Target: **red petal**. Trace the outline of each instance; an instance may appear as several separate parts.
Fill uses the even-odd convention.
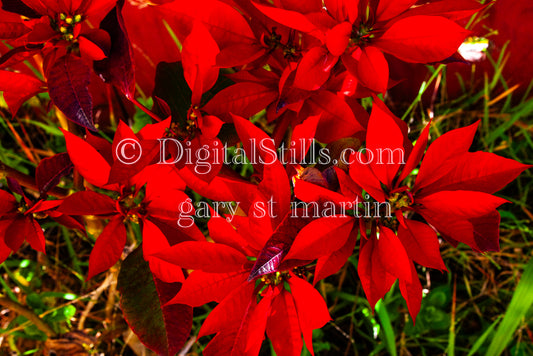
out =
[[[338,57],[328,52],[327,48],[321,47],[314,47],[306,53],[300,61],[296,73],[293,86],[305,90],[317,90],[328,80],[331,70],[338,60]]]
[[[422,300],[423,293],[421,284],[414,264],[410,261],[409,265],[412,275],[412,282],[410,283],[401,279],[399,283],[401,293],[406,301],[408,308],[409,312],[414,323],[419,312]]]
[[[0,91],[3,91],[4,98],[10,109],[13,118],[22,104],[28,99],[40,92],[44,92],[45,83],[31,76],[21,73],[17,73],[1,70],[0,71]]]
[[[421,211],[429,210],[452,218],[459,218],[468,219],[483,216],[492,212],[500,205],[507,202],[507,200],[482,192],[468,191],[459,191],[443,191],[437,192],[419,199],[414,198],[416,203],[422,206],[418,209]]]
[[[271,341],[277,356],[284,356],[301,355],[303,343],[301,337],[301,333],[297,311],[292,295],[284,289],[280,294],[275,297],[272,303],[270,315],[268,319],[266,329],[267,335]]]
[[[240,286],[246,283],[247,274],[239,272],[227,273],[206,273],[202,271],[194,271],[187,278],[183,284],[180,292],[167,304],[186,304],[194,307],[198,307],[213,301],[221,303],[226,297],[226,296]]]
[[[97,61],[101,60],[107,57],[106,56],[106,55],[102,49],[96,44],[90,40],[82,36],[78,37],[78,41],[80,48],[80,52],[84,55],[88,56],[90,60]]]
[[[63,129],[62,131],[65,137],[67,150],[70,158],[75,167],[84,178],[90,183],[99,187],[104,187],[108,180],[110,172],[110,165],[101,155],[98,151],[82,139]]]
[[[327,256],[322,257],[318,259],[316,264],[313,285],[316,285],[317,282],[339,271],[344,265],[349,257],[353,254],[355,245],[357,241],[356,233],[353,233],[348,239],[344,245],[339,249]]]
[[[390,189],[393,181],[400,166],[405,163],[405,157],[407,157],[412,149],[412,146],[407,137],[407,125],[393,115],[381,100],[375,100],[372,111],[367,130],[366,143],[367,148],[373,157],[370,164],[378,179]]]
[[[12,250],[16,252],[20,248],[24,241],[26,236],[33,232],[33,227],[30,221],[26,218],[18,214],[13,220],[7,227],[5,231],[4,241],[7,246]]]
[[[347,48],[349,43],[350,37],[352,30],[352,24],[348,22],[342,22],[326,33],[326,43],[327,47],[331,54],[335,56],[339,56],[343,54]]]
[[[386,271],[377,249],[377,241],[373,235],[367,240],[361,238],[361,247],[357,270],[363,289],[372,309],[374,309],[376,303],[380,299],[387,293],[396,279]]]
[[[216,57],[219,52],[218,46],[207,29],[200,21],[195,22],[191,32],[183,43],[182,58],[184,76],[193,93],[192,95],[191,102],[196,105],[200,103],[201,95],[212,87],[218,78],[218,68],[215,67],[216,63]]]
[[[103,231],[98,237],[89,258],[89,269],[87,279],[88,280],[98,274],[107,270],[113,266],[120,258],[126,243],[126,229],[124,225],[122,216],[117,216],[107,224]]]
[[[453,159],[450,163],[453,167],[448,173],[424,189],[424,195],[437,191],[444,190],[466,190],[479,191],[491,194],[501,189],[511,182],[523,171],[533,166],[520,163],[512,159],[503,158],[492,153],[484,152],[468,152]]]
[[[320,293],[307,282],[297,277],[294,276],[288,281],[291,288],[291,293],[294,299],[298,315],[300,325],[306,346],[313,356],[312,330],[323,327],[331,318],[326,304]]]
[[[358,6],[357,2],[348,0],[325,0],[324,3],[327,10],[338,22],[348,20],[352,23],[356,21],[358,14]]]
[[[439,169],[447,160],[456,158],[467,152],[471,145],[479,123],[479,121],[469,126],[453,130],[436,139],[429,147],[425,155],[418,173],[413,191],[419,190],[424,187],[428,186],[447,173],[451,167],[444,169]]]
[[[311,35],[321,39],[323,36],[322,32],[310,21],[303,14],[293,11],[286,10],[274,7],[262,5],[254,2],[252,2],[255,7],[260,10],[263,14],[267,16],[273,20],[281,24],[304,33],[308,33]]]
[[[353,112],[348,104],[340,97],[326,90],[321,90],[316,92],[306,101],[300,112],[300,116],[307,117],[313,115],[321,115],[316,131],[316,139],[321,142],[328,143],[338,140],[338,139],[351,136],[357,132],[362,131],[363,127],[356,119]]]
[[[424,266],[431,268],[442,270],[447,270],[440,254],[438,237],[434,230],[426,224],[413,220],[405,219],[406,229],[402,226],[398,226],[398,236],[407,253],[409,258]]]
[[[426,126],[420,135],[412,151],[409,156],[405,165],[402,169],[400,176],[397,182],[397,186],[414,170],[419,163],[422,157],[427,146],[429,135],[429,129],[431,124],[431,120]]]
[[[374,47],[368,46],[363,48],[357,67],[357,76],[362,85],[373,91],[380,93],[384,93],[387,89],[389,80],[389,66],[381,50]]]
[[[22,23],[16,22],[2,22],[0,25],[0,39],[14,39],[22,36],[31,31],[31,29],[27,27]]]
[[[355,221],[352,217],[347,217],[334,216],[330,217],[324,217],[313,221],[306,225],[298,234],[294,240],[290,250],[285,259],[313,260],[320,257],[331,254],[344,246],[349,236]]]
[[[218,92],[202,109],[211,114],[219,117],[230,123],[230,113],[247,118],[252,116],[262,110],[277,99],[278,95],[277,90],[267,87],[257,83],[247,82],[243,82],[232,85]]]
[[[388,228],[381,226],[379,237],[377,243],[377,251],[387,272],[399,279],[410,283],[412,280],[409,265],[411,262],[406,252],[404,247],[394,232]]]
[[[183,268],[199,270],[210,273],[216,273],[233,272],[242,270],[244,264],[247,260],[245,256],[240,252],[229,246],[220,244],[198,241],[186,241],[175,245],[163,251],[157,252],[154,256]]]
[[[453,55],[470,32],[451,21],[443,17],[433,16],[412,16],[400,20],[394,23],[384,34],[373,41],[373,45],[394,56],[407,62],[422,63],[429,63],[441,61]]]
[[[69,215],[108,215],[117,213],[116,203],[113,199],[106,195],[91,191],[80,191],[68,196],[57,210],[59,212]]]
[[[42,229],[38,222],[30,218],[26,220],[28,225],[27,229],[28,233],[26,236],[26,240],[34,250],[39,251],[45,253],[45,237]]]
[[[397,16],[408,9],[418,1],[416,0],[380,0],[377,8],[376,15],[376,21],[385,21],[392,18]]]

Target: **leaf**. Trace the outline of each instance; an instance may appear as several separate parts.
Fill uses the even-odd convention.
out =
[[[181,284],[177,283],[165,283],[160,281],[152,275],[147,262],[143,260],[142,249],[140,246],[124,260],[118,277],[117,288],[121,294],[120,301],[121,308],[125,318],[134,333],[138,336],[142,343],[160,355],[175,355],[183,346],[187,340],[192,326],[192,307],[180,304],[165,305],[170,298],[179,291]]]
[[[406,62],[421,63],[430,63],[442,61],[453,55],[470,32],[464,29],[455,23],[443,17],[435,16],[413,16],[399,20],[386,30],[384,34],[374,40],[373,45],[392,55]]]
[[[526,266],[518,284],[514,292],[510,303],[505,313],[504,317],[491,341],[490,345],[486,353],[489,356],[498,356],[502,354],[513,337],[514,333],[519,325],[523,323],[523,319],[533,304],[533,258],[530,258]]]
[[[98,237],[89,258],[89,268],[87,280],[89,280],[96,275],[109,269],[120,259],[126,243],[126,229],[123,222],[123,218],[120,214],[110,221]]]
[[[13,117],[15,116],[19,108],[24,102],[38,93],[45,91],[46,84],[40,80],[26,74],[0,70],[0,91],[3,91],[3,95]]]
[[[308,224],[312,220],[309,218],[300,217],[303,215],[296,215],[296,217],[292,217],[289,213],[269,239],[259,254],[255,263],[251,270],[248,280],[251,281],[257,277],[277,271],[282,261],[289,251],[294,240],[301,229]]]
[[[68,54],[55,61],[49,70],[47,79],[50,97],[53,103],[72,121],[93,131],[97,130],[94,125],[93,121],[92,104],[92,99],[88,89],[90,81],[90,70],[81,59],[71,54]]]
[[[39,162],[39,164],[36,170],[36,180],[40,195],[44,194],[49,190],[57,185],[62,177],[66,176],[71,172],[73,165],[67,153],[59,153],[53,156],[45,158]]]
[[[36,10],[43,10],[42,6],[35,10],[24,3],[23,1],[19,0],[2,0],[2,9],[6,11],[19,14],[29,18],[40,18],[47,11],[40,13]],[[43,9],[46,10],[46,8]]]
[[[153,95],[163,100],[170,108],[172,115],[172,121],[184,125],[187,119],[187,112],[191,104],[192,92],[187,83],[184,76],[184,70],[181,62],[170,63],[162,62],[157,65]]]
[[[106,83],[112,84],[119,88],[128,99],[134,98],[135,84],[133,57],[133,51],[128,36],[122,15],[122,8],[124,4],[124,0],[119,0],[116,5],[106,16],[100,23],[100,29],[104,30],[109,33],[111,40],[111,46],[109,56],[102,60],[94,62],[94,69]]]

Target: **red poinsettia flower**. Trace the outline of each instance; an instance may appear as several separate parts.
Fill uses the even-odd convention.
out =
[[[419,310],[421,298],[421,287],[412,260],[427,267],[446,270],[439,252],[438,233],[454,245],[461,241],[477,251],[498,250],[499,213],[495,210],[506,200],[490,195],[503,187],[529,166],[488,153],[480,152],[468,152],[477,124],[445,134],[434,142],[423,155],[428,141],[429,125],[424,130],[414,147],[407,138],[407,125],[393,115],[380,100],[376,100],[369,121],[366,142],[366,155],[361,152],[351,154],[349,176],[337,168],[341,195],[301,180],[296,180],[295,195],[305,201],[330,201],[349,210],[371,198],[372,212],[365,210],[365,215],[356,212],[354,217],[359,218],[362,236],[358,272],[366,294],[372,306],[388,291],[396,279],[400,279],[400,288],[414,320]],[[297,237],[287,258],[310,258],[321,251],[320,269],[327,262],[343,263],[350,254],[355,243],[355,237],[337,216],[317,220],[308,226],[316,225],[316,230],[327,231],[328,223],[331,230],[343,228],[332,234],[322,234],[329,237],[328,244],[334,248],[323,245],[325,240],[307,241]],[[414,186],[407,178],[422,159],[422,163]],[[427,223],[414,219],[417,215],[423,218]],[[328,275],[331,271],[325,268],[323,275]]]
[[[0,190],[0,262],[5,261],[10,254],[17,251],[26,240],[31,247],[37,251],[45,253],[45,238],[41,227],[37,219],[42,219],[50,217],[70,228],[77,229],[84,231],[83,225],[74,219],[55,210],[63,202],[60,200],[39,200],[35,202],[31,201],[24,193],[17,181],[8,177],[7,179],[9,188],[18,195],[18,199],[13,195],[3,190]]]
[[[469,33],[451,20],[470,15],[480,9],[479,5],[461,12],[455,11],[454,5],[432,4],[411,9],[417,0],[398,1],[388,0],[374,2],[364,1],[326,1],[321,12],[306,16],[290,10],[255,4],[263,13],[282,24],[306,33],[313,34],[323,42],[324,46],[311,48],[303,57],[296,73],[295,86],[306,90],[315,90],[323,85],[339,57],[350,74],[363,86],[375,92],[383,92],[389,87],[389,67],[383,52],[388,53],[406,62],[427,63],[438,62],[446,59],[456,52],[459,46]]]
[[[199,239],[204,237],[195,225],[184,227],[178,226],[176,222],[183,212],[194,213],[194,208],[184,191],[186,187],[177,170],[172,165],[156,164],[159,157],[159,143],[157,139],[163,137],[169,122],[168,120],[160,123],[146,126],[136,135],[124,122],[119,124],[113,143],[91,136],[86,141],[64,130],[68,153],[74,166],[89,183],[113,192],[114,198],[108,195],[88,190],[75,193],[65,199],[58,211],[72,215],[95,215],[110,220],[98,238],[89,260],[89,278],[108,269],[118,261],[126,243],[126,229],[123,222],[128,221],[141,224],[143,235],[143,249],[146,254],[152,254],[158,250],[181,241]],[[153,259],[150,261],[153,272],[164,281],[174,278],[173,283],[180,277],[165,271],[164,262]],[[141,194],[140,190],[146,183],[146,187]],[[134,162],[125,160],[134,157]],[[132,155],[139,154],[138,160]]]

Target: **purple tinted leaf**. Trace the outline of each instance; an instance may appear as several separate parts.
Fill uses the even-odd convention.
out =
[[[298,211],[293,217],[290,212],[280,224],[276,230],[269,239],[259,254],[247,280],[251,281],[257,277],[271,273],[276,272],[283,259],[287,254],[295,238],[300,230],[312,220],[312,218],[303,218],[304,214]]]
[[[37,12],[33,9],[20,0],[2,0],[2,9],[6,11],[16,13],[24,16],[30,18],[40,18],[42,15]]]
[[[59,59],[53,64],[48,73],[48,83],[50,96],[54,104],[72,121],[91,130],[96,131],[93,123],[92,108],[92,99],[88,89],[90,81],[90,70],[81,59],[70,54],[67,54]]]
[[[63,152],[42,160],[39,164],[36,171],[36,180],[40,195],[45,194],[49,190],[57,185],[61,178],[69,174],[73,167],[73,165],[67,153]]]
[[[13,192],[18,194],[22,196],[24,196],[24,194],[20,185],[16,179],[10,177],[6,177],[6,180],[8,184],[8,188]]]
[[[108,58],[94,62],[94,69],[106,83],[113,84],[121,90],[127,98],[133,98],[135,87],[134,69],[133,60],[133,53],[121,12],[124,4],[124,0],[119,0],[116,5],[106,16],[100,24],[100,28],[109,33],[111,40],[111,48]]]
[[[124,260],[118,278],[117,287],[121,294],[120,304],[126,320],[133,331],[139,338],[142,343],[160,355],[174,355],[182,348],[190,333],[192,322],[192,307],[181,304],[175,304],[164,306],[181,289],[181,283],[166,283],[159,280],[151,273],[148,262],[143,259],[142,252],[142,247],[139,247]]]

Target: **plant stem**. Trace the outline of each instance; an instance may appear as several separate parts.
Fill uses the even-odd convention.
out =
[[[3,305],[16,313],[25,317],[33,323],[39,330],[43,332],[49,337],[56,337],[57,333],[46,323],[37,315],[33,311],[22,305],[6,297],[0,296],[0,304]]]

